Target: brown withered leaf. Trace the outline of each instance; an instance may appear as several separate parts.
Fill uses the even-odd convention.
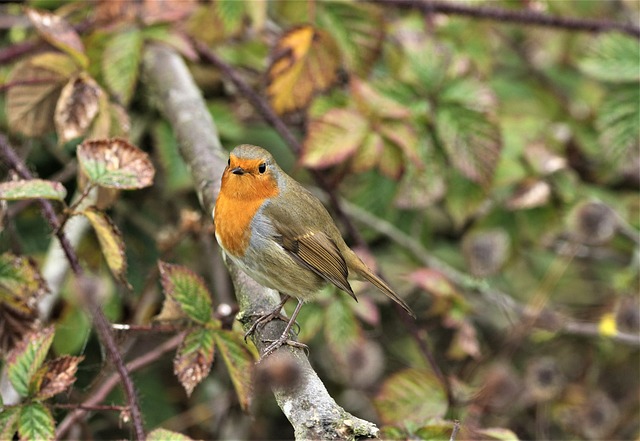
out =
[[[26,15],[40,36],[53,46],[72,56],[77,63],[85,69],[88,65],[88,59],[85,53],[84,46],[78,34],[72,26],[63,18],[48,11],[26,8]]]
[[[77,67],[71,58],[64,54],[48,52],[33,56],[14,67],[9,75],[7,83],[11,85],[7,93],[6,112],[9,126],[13,131],[22,133],[26,136],[40,136],[54,129],[54,114],[58,98],[64,85],[73,74],[77,71]]]
[[[272,52],[272,61],[267,73],[267,94],[275,111],[281,114],[306,107],[315,94],[326,90],[338,80],[337,72],[340,62],[340,52],[332,37],[326,32],[309,25],[303,25],[292,28],[281,37]]]
[[[194,389],[209,373],[214,356],[215,342],[214,344],[215,331],[204,327],[196,327],[189,331],[185,336],[178,350],[174,359],[174,373],[185,389],[189,397]]]
[[[76,374],[78,365],[84,358],[84,356],[75,356],[65,355],[49,361],[42,366],[35,375],[37,383],[37,389],[36,398],[41,399],[46,399],[65,391],[76,381]]]
[[[113,138],[109,139],[97,139],[84,141],[77,149],[77,156],[81,171],[91,182],[102,187],[121,189],[138,189],[152,185],[155,170],[148,154],[121,138]]]
[[[63,88],[57,103],[54,116],[54,120],[60,144],[70,140],[84,135],[98,113],[99,107],[99,101],[102,91],[98,85],[90,76],[85,73],[82,73],[72,78]]]

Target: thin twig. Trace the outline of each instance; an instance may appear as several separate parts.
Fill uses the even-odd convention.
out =
[[[387,237],[407,250],[424,265],[439,271],[455,284],[463,288],[478,292],[486,302],[499,306],[514,314],[520,319],[531,317],[531,309],[519,303],[511,296],[493,287],[486,281],[472,277],[454,268],[432,255],[417,241],[390,223],[373,215],[357,206],[346,201],[342,201],[342,205],[346,213],[354,219],[364,224]],[[597,337],[603,337],[597,325],[576,322],[558,312],[548,308],[544,308],[536,313],[536,317],[544,316],[549,320],[538,320],[534,323],[536,327],[573,335],[579,335]],[[614,341],[633,346],[640,347],[640,335],[618,331],[613,335],[607,337]]]
[[[119,384],[119,378],[117,374],[112,374],[106,380],[101,383],[97,389],[90,392],[89,397],[80,405],[83,406],[68,414],[61,423],[57,426],[56,435],[56,439],[60,440],[76,422],[85,416],[88,410],[84,409],[97,405],[101,402],[106,399],[111,390]],[[126,367],[130,372],[134,372],[148,365],[157,360],[165,354],[176,349],[182,341],[185,334],[181,333],[162,343],[151,350],[127,363]]]
[[[451,436],[450,437],[450,441],[456,441],[456,438],[460,428],[460,424],[459,420],[454,420],[454,424],[452,430]]]
[[[110,360],[114,365],[123,384],[123,388],[131,411],[131,417],[136,439],[145,440],[145,435],[140,408],[133,382],[125,366],[112,333],[110,325],[92,292],[85,292],[90,311],[93,316],[98,334],[107,351]],[[44,199],[37,199],[45,218],[58,239],[73,272],[78,279],[82,278],[84,273],[74,249],[63,230],[60,228],[61,224],[50,202]],[[32,179],[33,177],[21,159],[15,152],[4,135],[0,135],[0,154],[9,167],[13,169],[24,179]]]
[[[525,25],[549,27],[564,30],[592,32],[604,32],[617,31],[640,39],[640,28],[630,23],[624,23],[606,20],[554,16],[530,10],[512,10],[485,6],[477,7],[459,3],[427,0],[367,0],[371,2],[406,9],[417,9],[426,15],[436,13],[458,15],[507,23],[516,23]]]

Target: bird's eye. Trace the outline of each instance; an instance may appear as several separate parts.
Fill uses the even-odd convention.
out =
[[[263,174],[266,170],[266,163],[261,163],[258,168],[259,173]]]
[[[230,166],[230,157],[228,160],[228,166]]]

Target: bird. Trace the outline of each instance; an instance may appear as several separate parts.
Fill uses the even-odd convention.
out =
[[[303,344],[290,340],[289,333],[303,304],[328,284],[333,284],[357,300],[348,280],[349,274],[354,274],[368,281],[403,308],[408,314],[415,318],[415,314],[403,299],[398,296],[391,287],[371,270],[346,243],[331,216],[318,198],[279,167],[271,153],[260,147],[243,143],[232,150],[222,175],[220,190],[212,213],[216,239],[225,254],[249,276],[262,286],[276,290],[282,295],[282,300],[276,309],[260,316],[245,335],[245,339],[260,326],[275,318],[281,318],[281,309],[290,297],[296,297],[298,302],[281,336],[269,344],[263,352],[262,358],[267,356],[284,344],[306,348]]]

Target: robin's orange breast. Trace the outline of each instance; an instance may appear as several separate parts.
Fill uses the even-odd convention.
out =
[[[229,253],[237,257],[243,257],[249,244],[251,236],[251,222],[262,205],[267,199],[277,196],[279,192],[275,182],[259,183],[249,177],[243,176],[235,176],[226,172],[223,176],[221,188],[216,204],[214,213],[215,233],[222,247]]]

